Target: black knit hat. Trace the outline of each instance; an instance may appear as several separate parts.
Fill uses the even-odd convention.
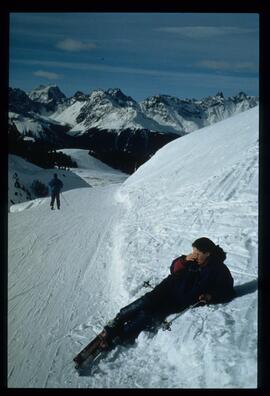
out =
[[[211,239],[205,237],[201,237],[193,242],[192,245],[192,246],[196,248],[200,251],[204,253],[208,252],[209,253],[214,253],[217,247],[214,242],[210,240]]]
[[[204,237],[202,237],[192,242],[192,246],[196,248],[200,251],[204,253],[210,253],[211,257],[212,257],[218,262],[223,262],[226,258],[226,254],[222,248],[218,245],[214,245],[216,244],[208,238]]]

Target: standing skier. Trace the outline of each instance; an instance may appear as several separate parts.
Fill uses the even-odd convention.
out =
[[[196,240],[191,244],[193,248],[192,253],[179,257],[173,261],[170,267],[171,274],[169,275],[151,291],[127,306],[121,309],[114,319],[105,327],[102,333],[102,341],[101,345],[105,350],[119,342],[132,339],[133,341],[143,329],[149,329],[156,324],[161,322],[170,314],[180,312],[191,305],[201,301],[215,303],[220,303],[227,302],[234,297],[233,279],[228,268],[223,262],[226,258],[226,254],[223,249],[207,238],[203,237]]]
[[[57,208],[60,209],[60,192],[63,187],[63,184],[61,180],[57,178],[59,177],[57,175],[55,172],[54,177],[49,183],[49,185],[51,189],[51,201],[50,205],[52,210],[54,209],[54,202],[56,198]]]

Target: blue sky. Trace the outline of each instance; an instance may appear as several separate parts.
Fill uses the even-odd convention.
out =
[[[222,91],[226,97],[243,91],[250,95],[258,95],[259,75],[259,15],[250,13],[10,13],[10,86],[28,91],[40,85],[56,84],[69,97],[79,90],[88,93],[95,89],[119,88],[126,94],[139,101],[153,95],[166,94],[184,98],[201,98]]]

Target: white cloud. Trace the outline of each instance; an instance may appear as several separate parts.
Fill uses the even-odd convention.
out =
[[[52,80],[56,80],[61,78],[61,75],[53,72],[44,71],[40,70],[37,71],[32,74],[39,77],[47,78],[45,79]]]
[[[62,50],[72,52],[77,52],[87,50],[91,50],[96,48],[96,44],[91,42],[85,42],[68,38],[57,42],[56,47]]]
[[[181,27],[163,27],[156,29],[159,31],[178,34],[178,35],[193,39],[205,39],[220,36],[244,34],[257,32],[257,29],[252,29],[244,28],[229,26],[183,26]]]
[[[242,71],[257,72],[258,70],[258,66],[253,62],[246,62],[242,61],[236,62],[223,61],[209,60],[203,60],[201,61],[196,63],[196,66],[202,67],[206,69],[215,70],[220,70],[224,71],[228,70],[233,72],[234,71]]]
[[[237,77],[233,76],[228,76],[216,75],[214,72],[210,75],[202,70],[199,73],[198,71],[188,72],[164,70],[133,68],[117,66],[113,66],[98,64],[78,62],[43,61],[30,59],[12,59],[11,57],[10,62],[17,64],[24,64],[38,66],[64,68],[73,70],[84,71],[90,70],[109,73],[119,73],[143,75],[152,77],[154,76],[162,78],[191,79],[197,78],[200,83],[207,78],[211,78],[211,80],[221,79],[230,81],[232,80],[239,81],[239,79],[249,81],[253,80],[257,82],[257,77],[246,77],[239,75]],[[230,68],[236,67],[237,63],[232,63],[220,62],[220,66],[223,66],[223,71],[225,67]],[[200,61],[205,63],[205,68],[211,66],[213,69],[214,64],[208,64],[212,61]],[[200,62],[196,66],[202,66]],[[245,63],[241,64],[243,68]],[[234,68],[229,70],[234,71]],[[240,66],[240,61],[238,66]]]

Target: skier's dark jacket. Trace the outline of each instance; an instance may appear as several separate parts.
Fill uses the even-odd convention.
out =
[[[55,177],[49,182],[49,186],[51,187],[51,192],[54,193],[60,193],[60,191],[63,186],[63,184],[61,180]]]
[[[150,311],[155,312],[163,313],[167,315],[179,312],[192,304],[198,302],[199,296],[207,293],[211,295],[211,303],[221,303],[230,301],[234,296],[233,279],[227,266],[221,261],[216,260],[213,256],[209,258],[206,266],[201,267],[196,263],[192,261],[186,261],[185,256],[181,256],[173,261],[170,267],[171,274],[166,278],[150,292],[145,294],[146,305]]]

